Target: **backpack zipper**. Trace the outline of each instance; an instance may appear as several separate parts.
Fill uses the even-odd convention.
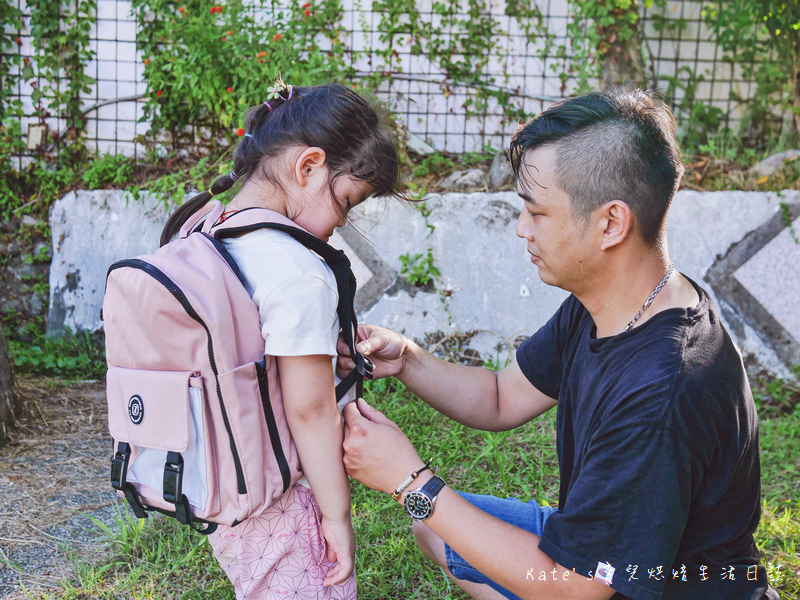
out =
[[[271,405],[269,395],[268,375],[264,358],[262,360],[255,363],[256,371],[262,403],[271,443],[274,454],[281,473],[283,484],[283,492],[286,492],[291,482],[290,470],[281,443],[274,414]]]
[[[207,333],[208,343],[208,351],[210,363],[215,376],[216,388],[225,427],[229,436],[230,446],[233,455],[236,472],[238,490],[238,494],[246,494],[247,492],[240,460],[228,418],[218,380],[218,372],[213,352],[213,344],[210,332],[207,326],[191,305],[183,292],[168,276],[155,266],[140,259],[127,259],[115,263],[109,268],[108,275],[113,270],[123,267],[129,267],[139,269],[149,274],[165,287],[181,304],[189,316],[201,324]]]

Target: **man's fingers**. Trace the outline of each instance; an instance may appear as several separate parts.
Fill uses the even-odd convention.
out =
[[[364,418],[356,405],[356,402],[349,402],[343,409],[342,414],[345,421],[345,425],[349,428],[358,422],[364,419]]]
[[[358,404],[358,410],[363,417],[372,422],[382,424],[393,425],[395,424],[377,409],[369,405],[362,397],[357,400]]]

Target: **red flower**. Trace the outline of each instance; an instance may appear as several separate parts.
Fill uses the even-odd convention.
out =
[[[274,36],[273,41],[273,42],[278,41],[280,38],[281,40],[282,35],[281,33],[278,33]]]
[[[227,90],[228,93],[232,93],[233,91],[233,87],[228,87]]]
[[[150,59],[145,59],[144,61],[144,65],[148,65],[150,61]]]
[[[217,7],[215,6],[213,7],[211,7],[210,12],[211,14],[215,14],[217,11]]]
[[[267,53],[264,51],[260,51],[256,56],[256,58],[260,58],[265,57]]]
[[[163,91],[162,90],[158,90],[156,93],[157,98],[158,97],[161,97],[163,93]]]
[[[184,8],[186,7],[180,7],[179,10],[179,12],[184,13],[186,9]]]
[[[310,10],[306,9],[304,12],[304,13],[306,17],[310,17],[312,13],[311,12]]]
[[[244,136],[245,132],[245,130],[241,127],[237,129],[237,136],[241,137]]]
[[[22,44],[21,36],[20,38],[19,36],[15,38],[15,42],[19,45],[23,45]]]
[[[228,31],[227,33],[228,35],[232,35],[236,32],[232,31]]]
[[[303,6],[304,9],[307,9],[311,7],[310,3],[305,3]]]
[[[222,42],[225,42],[227,39],[224,35],[221,39]]]

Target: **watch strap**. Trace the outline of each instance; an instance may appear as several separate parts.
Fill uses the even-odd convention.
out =
[[[431,499],[435,498],[438,494],[447,484],[441,477],[435,475],[419,489],[420,492],[426,495]]]

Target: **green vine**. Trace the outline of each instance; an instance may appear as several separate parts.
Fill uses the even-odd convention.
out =
[[[186,147],[199,140],[194,135],[199,132],[200,145],[212,148],[222,140],[226,146],[236,139],[245,109],[263,101],[268,88],[280,72],[286,81],[296,85],[311,85],[327,81],[348,81],[352,72],[345,64],[341,22],[343,10],[340,0],[299,2],[286,6],[274,0],[255,3],[244,0],[230,0],[223,4],[212,6],[204,0],[133,0],[132,7],[140,26],[136,42],[144,58],[149,97],[145,106],[145,118],[151,121],[150,141],[166,133],[173,148]]]
[[[9,204],[13,202],[20,189],[19,174],[16,167],[16,158],[25,150],[21,132],[22,100],[14,96],[15,89],[18,84],[18,77],[13,73],[21,68],[22,60],[17,49],[21,44],[20,31],[23,27],[23,13],[8,0],[0,0],[0,22],[5,25],[0,30],[0,143],[0,196],[0,216],[8,212]]]
[[[36,81],[29,82],[33,89],[31,98],[41,122],[51,116],[58,116],[66,120],[68,139],[74,145],[73,152],[77,153],[82,147],[80,135],[85,128],[86,120],[82,113],[81,95],[90,93],[95,80],[85,73],[85,64],[94,58],[94,52],[90,47],[89,34],[95,19],[96,0],[70,0],[64,4],[50,0],[29,0],[28,5],[31,11],[30,26],[33,47],[36,51],[36,77],[45,82],[41,89]],[[32,68],[23,70],[23,77],[31,79],[34,75]]]
[[[514,92],[499,86],[509,80],[507,55],[501,60],[500,80],[489,71],[490,60],[499,56],[498,42],[505,33],[491,11],[492,3],[487,0],[467,0],[464,9],[460,0],[437,0],[433,2],[431,15],[422,15],[417,8],[415,0],[373,0],[372,9],[381,16],[378,28],[381,33],[379,39],[386,47],[371,51],[384,60],[384,64],[375,69],[379,77],[389,77],[402,71],[398,46],[407,45],[412,55],[425,55],[447,78],[441,85],[444,97],[451,96],[453,87],[462,87],[469,91],[463,106],[468,117],[487,111],[492,99],[497,102],[507,120],[518,119],[524,116],[520,108],[514,101]],[[516,18],[530,42],[539,34],[546,42],[539,51],[542,56],[548,51],[552,43],[552,37],[546,32],[543,15],[535,5],[519,0],[512,0],[506,3],[505,15]]]
[[[570,0],[573,19],[568,22],[567,30],[571,45],[571,54],[562,47],[561,56],[570,56],[570,72],[576,79],[576,93],[584,93],[595,88],[594,81],[600,81],[600,88],[607,89],[619,84],[645,86],[644,57],[640,31],[641,7],[638,0]],[[650,9],[653,5],[653,0],[645,0],[645,6]]]
[[[23,13],[17,7],[15,1],[12,5],[9,0],[0,0],[0,22],[4,25],[0,30],[0,123],[4,124],[7,116],[19,117],[22,113],[22,101],[18,98],[12,100],[18,80],[12,73],[20,68],[22,62],[18,49],[22,42],[19,31],[23,28]]]
[[[788,116],[781,127],[785,145],[796,142],[800,126],[800,5],[796,0],[777,2],[773,0],[732,0],[725,2],[708,3],[703,12],[704,21],[717,32],[718,43],[725,53],[724,59],[741,67],[744,78],[755,81],[757,89],[755,96],[748,102],[748,120],[743,120],[742,124],[751,120],[766,124],[773,120],[777,110]],[[746,100],[733,94],[735,100]]]

